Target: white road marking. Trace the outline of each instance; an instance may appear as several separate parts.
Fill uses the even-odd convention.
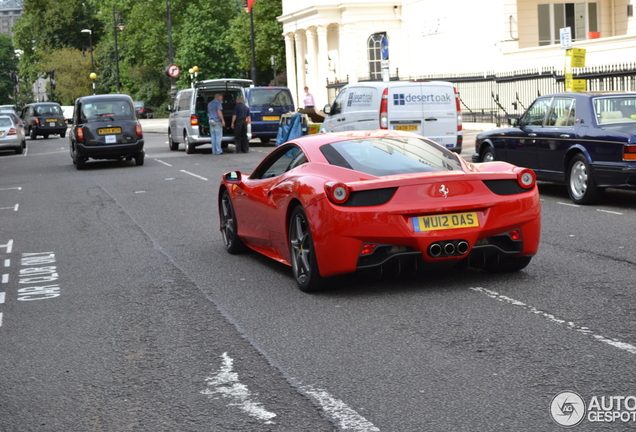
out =
[[[311,386],[304,386],[300,388],[311,396],[323,409],[331,417],[338,422],[339,427],[342,431],[365,432],[380,432],[380,429],[378,428],[354,410],[349,407],[342,401],[333,397],[326,390],[316,389]]]
[[[198,175],[185,170],[179,170],[184,173],[185,173],[194,177],[196,177],[203,180],[208,181],[208,179],[204,177]]]
[[[0,313],[0,326],[1,328],[2,324],[3,313]]]
[[[8,283],[9,278],[9,274],[2,274],[1,283],[5,284]]]
[[[5,294],[7,293],[3,292],[0,292],[0,304],[4,304],[5,302]]]
[[[597,211],[612,214],[619,215],[623,215],[623,213],[621,212],[611,211],[609,210],[597,209]]]
[[[12,209],[17,212],[19,207],[19,204],[14,205],[16,206],[10,207],[1,207],[0,210],[5,209]]]
[[[172,165],[165,162],[161,160],[157,159],[154,160],[156,161],[167,166],[172,167]]]
[[[541,316],[555,323],[563,325],[570,329],[590,336],[599,341],[628,352],[632,354],[636,354],[636,346],[620,341],[602,336],[603,335],[594,334],[588,327],[576,325],[575,323],[556,317],[553,315],[543,311],[539,310],[532,306],[525,303],[500,294],[494,291],[479,287],[470,287],[469,289],[486,295],[496,300],[510,304],[519,307],[537,315]]]
[[[5,259],[4,264],[5,267],[9,267],[10,265],[10,259]]]
[[[249,415],[265,422],[265,424],[272,424],[271,419],[277,416],[276,414],[268,411],[262,407],[260,402],[255,402],[249,399],[251,395],[246,385],[239,382],[238,374],[233,371],[233,359],[226,353],[222,353],[223,363],[219,371],[213,376],[206,378],[207,385],[211,388],[201,391],[202,394],[209,395],[220,394],[223,398],[228,398],[232,400],[229,405],[238,407]]]
[[[6,251],[7,254],[11,253],[12,251],[13,240],[11,238],[6,245],[0,245],[0,248],[6,247],[7,250]]]
[[[558,202],[556,203],[561,205],[575,207],[579,207],[581,206],[572,203]]]
[[[22,190],[22,188],[20,187],[10,187],[8,188],[0,188],[0,191],[13,190]]]

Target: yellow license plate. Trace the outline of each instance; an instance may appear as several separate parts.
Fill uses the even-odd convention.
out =
[[[406,131],[416,131],[418,130],[418,126],[416,125],[396,125],[395,128],[395,130]]]
[[[46,119],[46,122],[49,123],[53,123],[57,122],[57,119]]]
[[[443,214],[436,215],[415,217],[411,218],[414,231],[418,232],[439,230],[463,228],[474,227],[480,226],[476,212],[467,212],[465,213]]]
[[[279,117],[277,116],[264,116],[261,118],[265,121],[278,121],[279,119]]]
[[[115,127],[117,128],[104,128],[98,129],[98,134],[100,135],[113,134],[117,134],[122,132],[122,129],[119,127]]]

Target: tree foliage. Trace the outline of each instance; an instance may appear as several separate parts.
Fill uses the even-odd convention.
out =
[[[22,87],[27,91],[38,76],[45,76],[49,69],[55,69],[56,88],[53,97],[65,103],[78,95],[93,93],[89,76],[92,71],[88,52],[82,57],[82,50],[90,46],[89,34],[80,32],[83,28],[91,31],[96,76],[97,93],[113,93],[117,91],[114,33],[117,32],[117,49],[122,92],[157,107],[166,106],[170,96],[170,80],[165,73],[168,63],[167,6],[169,2],[172,20],[173,60],[183,70],[176,86],[183,88],[190,85],[189,68],[199,66],[198,80],[227,77],[249,77],[251,68],[249,17],[237,0],[85,0],[24,0],[23,15],[14,27],[14,43],[21,53],[18,65]],[[255,0],[253,8],[258,76],[257,84],[268,84],[272,78],[270,57],[275,55],[280,69],[284,68],[284,43],[281,24],[276,19],[282,12],[282,0]],[[120,18],[126,26],[122,31],[115,30]]]
[[[0,33],[0,104],[15,104],[15,83],[14,78],[18,72],[17,63],[12,42],[10,37]]]

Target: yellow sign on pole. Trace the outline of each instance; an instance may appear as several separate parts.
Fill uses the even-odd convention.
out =
[[[585,67],[586,49],[575,48],[571,48],[566,51],[566,55],[571,57],[571,62],[570,67],[578,67],[580,68]]]
[[[587,81],[584,79],[573,79],[572,82],[572,91],[575,92],[583,92],[587,90],[587,86],[586,85]]]

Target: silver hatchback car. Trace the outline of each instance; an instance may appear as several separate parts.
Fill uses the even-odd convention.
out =
[[[12,117],[16,117],[6,114],[8,113],[0,113],[0,150],[13,149],[16,154],[22,154],[26,146],[26,141],[21,128]]]

